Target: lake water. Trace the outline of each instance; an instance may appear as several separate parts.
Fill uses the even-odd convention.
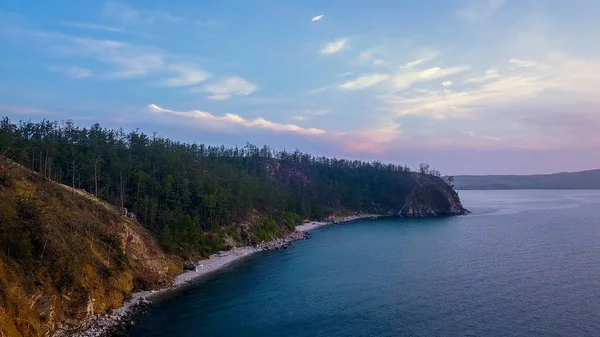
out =
[[[171,298],[151,307],[130,332],[130,336],[481,336],[600,336],[600,191],[460,191],[462,202],[474,214],[459,217],[417,220],[391,219],[357,222],[323,228],[313,232],[310,240],[297,242],[288,250],[260,254],[219,273]]]

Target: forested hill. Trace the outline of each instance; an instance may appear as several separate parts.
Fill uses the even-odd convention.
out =
[[[499,175],[477,176],[456,176],[454,182],[456,189],[463,190],[479,190],[502,189],[596,189],[600,189],[600,169],[592,170],[577,172],[567,172],[551,174],[527,175]]]
[[[234,244],[247,244],[269,239],[291,229],[304,219],[322,219],[333,214],[355,212],[386,213],[411,217],[461,214],[465,212],[455,191],[435,172],[422,165],[421,172],[412,172],[409,168],[397,165],[319,157],[299,152],[274,151],[268,147],[247,146],[231,148],[182,143],[133,131],[103,129],[98,123],[88,128],[78,127],[69,121],[62,123],[43,121],[39,123],[25,122],[14,123],[4,117],[0,122],[0,153],[46,178],[86,191],[126,211],[156,235],[161,245],[168,251],[184,256],[199,254],[205,255]]]

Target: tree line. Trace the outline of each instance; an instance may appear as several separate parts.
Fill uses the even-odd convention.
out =
[[[229,147],[180,142],[134,130],[129,132],[104,128],[97,124],[88,127],[80,127],[69,121],[59,123],[46,120],[40,122],[22,121],[14,123],[7,117],[0,119],[0,154],[8,157],[44,177],[88,192],[132,214],[157,237],[165,249],[182,254],[194,252],[208,253],[222,248],[224,237],[229,236],[244,243],[265,240],[286,228],[292,229],[305,218],[322,218],[336,211],[377,212],[401,206],[414,185],[418,174],[441,175],[423,163],[415,173],[408,166],[313,156],[299,151],[278,151],[267,146],[259,147],[248,143],[243,147]],[[251,225],[247,231],[237,225],[246,223]]]

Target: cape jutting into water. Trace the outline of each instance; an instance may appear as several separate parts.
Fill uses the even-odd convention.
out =
[[[538,335],[600,336],[600,191],[463,191],[460,198],[473,215],[448,218],[415,220],[391,219],[357,222],[316,230],[310,240],[297,242],[288,250],[259,254],[220,273],[151,308],[128,333],[132,336],[427,336],[435,335],[522,336]]]

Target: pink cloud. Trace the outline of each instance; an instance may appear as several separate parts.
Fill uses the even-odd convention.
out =
[[[318,136],[327,134],[324,130],[313,128],[306,128],[292,124],[282,124],[270,121],[260,117],[250,120],[244,118],[238,115],[228,113],[221,116],[217,116],[210,113],[198,110],[188,111],[176,111],[162,108],[154,104],[150,104],[146,107],[153,112],[168,114],[183,117],[193,118],[202,121],[212,123],[211,126],[224,127],[229,126],[261,129],[276,132],[291,133],[308,136]]]

